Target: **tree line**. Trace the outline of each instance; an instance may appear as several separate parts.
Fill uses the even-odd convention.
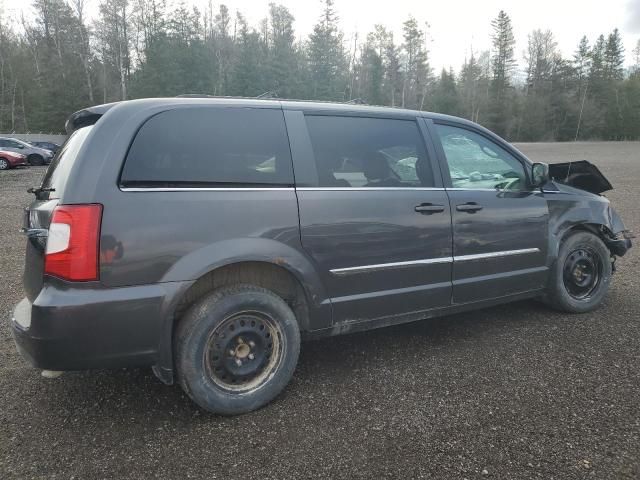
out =
[[[532,30],[524,54],[517,55],[511,19],[501,10],[492,22],[491,50],[471,53],[457,72],[450,68],[435,74],[431,66],[426,31],[428,26],[411,16],[404,22],[400,39],[382,24],[364,37],[344,38],[332,0],[320,0],[322,13],[308,38],[296,38],[293,14],[284,6],[271,3],[266,17],[257,25],[250,25],[241,12],[232,13],[226,5],[211,3],[202,11],[182,3],[170,8],[165,0],[98,0],[98,15],[90,22],[87,17],[87,0],[33,0],[34,19],[10,19],[0,16],[0,131],[61,131],[68,114],[88,105],[137,98],[196,93],[253,97],[264,94],[287,98],[358,102],[433,111],[461,116],[483,124],[511,141],[529,141],[594,139],[620,140],[640,138],[640,39],[633,53],[633,67],[624,70],[625,53],[618,29],[591,39],[582,36],[571,59],[562,57],[552,31]]]

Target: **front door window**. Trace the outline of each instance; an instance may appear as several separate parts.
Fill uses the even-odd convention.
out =
[[[515,157],[498,145],[480,134],[462,128],[446,125],[435,125],[442,144],[449,169],[453,188],[470,189],[489,189],[515,191],[526,189],[526,178],[523,166]]]

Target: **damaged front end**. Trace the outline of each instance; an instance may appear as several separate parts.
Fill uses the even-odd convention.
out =
[[[580,161],[552,164],[549,165],[549,175],[551,179],[556,182],[590,192],[598,195],[602,193],[614,189],[611,184],[595,165],[585,160]]]
[[[577,226],[591,230],[601,238],[610,251],[613,257],[623,257],[631,247],[633,235],[625,226],[621,218],[602,194],[613,189],[612,185],[596,166],[585,160],[553,164],[549,164],[549,178],[552,182],[545,187],[545,191],[559,193],[569,193],[576,200],[568,201],[566,197],[550,198],[551,229],[556,235]]]

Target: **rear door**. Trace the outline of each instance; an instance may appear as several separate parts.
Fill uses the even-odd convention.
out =
[[[26,252],[24,279],[25,292],[30,301],[34,300],[42,288],[44,265],[44,254],[46,246],[46,231],[49,227],[54,208],[57,206],[65,188],[70,172],[77,159],[79,151],[93,127],[87,126],[75,131],[68,139],[57,156],[48,168],[39,190],[36,190],[36,198],[25,212],[23,226],[28,236]]]
[[[547,277],[548,213],[547,203],[539,189],[529,187],[525,160],[483,132],[461,124],[451,123],[433,124],[452,212],[454,245],[453,250],[453,303],[466,303],[526,292],[543,288]]]
[[[452,243],[449,205],[431,145],[424,144],[423,127],[414,117],[400,116],[396,117],[352,116],[334,112],[314,112],[286,111],[286,116],[294,161],[300,216],[302,245],[315,262],[331,297],[335,322],[356,321],[412,313],[449,305],[451,296],[451,267]]]

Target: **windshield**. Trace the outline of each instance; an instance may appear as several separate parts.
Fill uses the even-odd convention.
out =
[[[49,199],[60,198],[68,177],[77,157],[78,152],[94,126],[88,126],[77,130],[66,141],[59,152],[50,165],[43,179],[42,186],[43,189],[53,189],[49,191]]]

